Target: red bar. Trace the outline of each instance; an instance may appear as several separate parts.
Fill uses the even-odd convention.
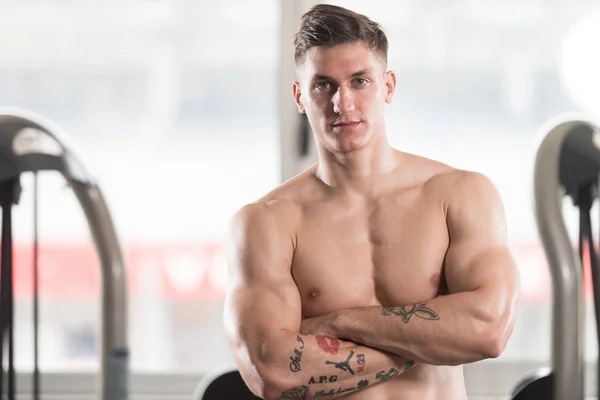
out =
[[[154,273],[158,283],[155,288],[157,292],[148,293],[167,299],[189,299],[198,300],[223,298],[226,288],[227,272],[224,243],[220,242],[206,242],[200,243],[183,242],[179,243],[128,243],[124,245],[124,253],[128,274],[128,289],[131,297],[141,296],[145,286],[147,292],[153,283],[148,281]],[[92,243],[40,243],[40,296],[49,299],[74,300],[86,300],[100,298],[100,273],[99,262],[95,248]],[[521,272],[522,284],[521,299],[530,302],[545,302],[549,300],[551,292],[550,275],[543,249],[539,243],[521,243],[510,246]],[[14,256],[15,266],[15,296],[19,299],[31,299],[33,294],[32,267],[32,246],[28,243],[16,243]],[[591,278],[589,268],[584,268],[584,293],[586,298],[591,298],[592,294]],[[589,254],[585,253],[585,265],[589,264]]]

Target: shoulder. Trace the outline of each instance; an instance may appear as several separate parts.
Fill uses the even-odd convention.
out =
[[[293,203],[297,206],[301,206],[305,201],[310,201],[321,192],[317,177],[316,176],[316,164],[315,164],[283,182],[262,196],[258,201],[263,202],[267,202],[275,200],[284,200],[288,202]]]
[[[298,207],[294,202],[286,199],[260,199],[255,202],[247,204],[243,206],[235,212],[231,218],[229,229],[230,240],[237,242],[247,240],[249,235],[271,235],[286,236],[291,235],[294,231],[295,222],[299,219]]]
[[[244,236],[249,234],[260,235],[271,233],[281,236],[294,236],[301,219],[303,203],[306,199],[307,193],[311,193],[310,187],[311,183],[310,174],[306,171],[279,185],[258,199],[241,207],[235,211],[231,219],[229,232],[231,239],[243,239],[240,235]]]
[[[499,200],[499,194],[495,184],[489,177],[482,173],[475,171],[459,169],[442,164],[437,169],[436,173],[432,175],[426,184],[429,188],[442,198],[446,206],[455,206],[464,203],[470,203],[482,201]]]
[[[449,194],[475,194],[482,191],[484,192],[495,191],[495,186],[491,179],[482,173],[474,171],[451,168],[449,168],[432,178],[436,183],[445,188]]]
[[[427,196],[434,199],[442,205],[448,223],[454,222],[477,215],[487,215],[500,221],[504,220],[504,209],[498,189],[492,180],[482,172],[456,168],[440,162],[421,157],[414,157],[412,170],[422,175],[423,187]]]
[[[458,170],[442,162],[419,155],[403,152],[398,152],[400,160],[400,170],[404,173],[409,172],[415,181],[414,183],[418,185],[423,184],[427,186],[434,186],[445,180],[447,175]]]
[[[456,170],[447,177],[448,182],[447,197],[449,206],[459,206],[463,204],[475,205],[479,203],[494,205],[500,201],[500,197],[496,186],[489,177],[479,172],[464,170]]]
[[[500,195],[495,185],[490,178],[479,172],[464,170],[455,170],[439,177],[440,183],[440,192],[443,197],[446,220],[450,232],[455,239],[461,236],[471,237],[476,236],[486,237],[490,240],[495,237],[500,243],[506,239],[506,225],[505,212]]]

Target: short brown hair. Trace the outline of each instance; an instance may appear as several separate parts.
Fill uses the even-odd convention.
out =
[[[373,50],[377,52],[387,61],[388,43],[387,37],[381,25],[373,21],[366,16],[338,6],[326,4],[317,4],[302,16],[299,30],[294,37],[294,59],[297,65],[303,61],[307,51],[311,48],[317,46],[332,46],[363,41]]]

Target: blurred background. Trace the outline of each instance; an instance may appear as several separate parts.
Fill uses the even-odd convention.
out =
[[[124,0],[118,1],[10,0],[0,2],[0,106],[24,107],[54,121],[73,137],[84,159],[105,194],[123,245],[129,274],[131,368],[134,376],[158,376],[177,390],[170,377],[188,375],[190,383],[216,367],[232,362],[221,323],[227,274],[223,249],[228,220],[239,207],[258,198],[284,180],[286,107],[292,106],[291,81],[283,83],[299,18],[286,16],[292,0]],[[385,26],[390,43],[389,68],[397,72],[397,94],[388,109],[388,134],[394,147],[488,175],[499,188],[506,208],[511,246],[523,277],[518,321],[506,352],[498,359],[481,363],[491,368],[490,385],[508,375],[506,386],[488,390],[510,392],[515,365],[524,368],[547,364],[550,351],[550,285],[548,269],[538,238],[531,205],[532,163],[540,128],[552,117],[571,110],[600,114],[600,1],[596,0],[419,0],[328,1],[368,15]],[[49,373],[94,373],[98,367],[100,272],[90,233],[75,197],[59,175],[45,173],[40,180],[41,369]],[[33,367],[31,253],[33,223],[31,177],[23,176],[24,198],[15,210],[17,325],[17,370],[27,372]],[[597,355],[592,308],[588,306],[586,356],[591,362]],[[577,216],[566,202],[566,212],[575,243]],[[471,379],[468,384],[482,396],[487,389]]]

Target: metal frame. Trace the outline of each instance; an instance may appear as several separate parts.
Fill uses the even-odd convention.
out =
[[[129,353],[127,331],[127,290],[125,265],[120,245],[110,213],[99,186],[87,171],[69,138],[60,128],[50,121],[26,110],[11,108],[2,108],[0,112],[0,180],[18,178],[21,173],[54,170],[62,174],[73,190],[82,207],[92,234],[99,256],[102,280],[102,309],[100,358],[101,374],[99,389],[99,398],[106,400],[126,400],[128,396],[128,373]]]
[[[562,205],[566,193],[560,178],[561,156],[564,142],[567,137],[583,126],[592,127],[597,126],[588,118],[574,114],[567,114],[553,119],[542,129],[535,159],[533,188],[535,215],[538,230],[550,268],[553,288],[552,321],[552,341],[551,366],[554,377],[554,400],[568,399],[579,400],[584,397],[584,358],[583,354],[584,336],[584,308],[581,263],[574,251],[567,229],[563,214]]]

